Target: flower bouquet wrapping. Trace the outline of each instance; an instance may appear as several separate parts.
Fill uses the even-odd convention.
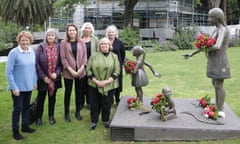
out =
[[[124,68],[126,73],[129,74],[130,74],[134,71],[136,64],[136,62],[134,61],[127,60],[124,64]]]
[[[195,45],[197,49],[205,51],[206,56],[207,54],[207,49],[211,47],[216,43],[216,39],[214,38],[212,38],[205,34],[200,34],[197,38],[197,40],[195,44]]]

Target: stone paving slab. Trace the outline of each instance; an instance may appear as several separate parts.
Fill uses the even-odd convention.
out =
[[[6,62],[7,60],[7,56],[0,56],[0,63]]]
[[[174,141],[178,140],[181,141],[212,140],[223,139],[235,138],[240,137],[240,121],[238,117],[230,108],[225,102],[224,107],[224,111],[226,114],[226,118],[219,118],[217,122],[221,123],[224,125],[215,125],[216,121],[211,121],[215,124],[209,124],[212,122],[201,115],[203,110],[204,109],[197,107],[191,103],[196,103],[196,99],[183,98],[173,99],[174,100],[177,113],[177,118],[165,122],[160,120],[160,116],[157,112],[153,111],[147,114],[143,115],[138,114],[143,111],[139,110],[139,109],[132,111],[127,108],[127,102],[128,96],[123,96],[115,113],[112,120],[110,127],[111,135],[111,139],[115,141],[125,141],[123,140],[132,141],[157,141],[161,140]],[[204,123],[197,120],[194,116],[182,112],[188,112],[193,113],[200,118],[205,119],[210,123]],[[144,98],[144,107],[151,109],[151,105],[150,104],[151,98]]]

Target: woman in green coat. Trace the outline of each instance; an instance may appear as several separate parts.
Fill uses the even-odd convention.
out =
[[[120,72],[120,68],[118,58],[112,51],[112,47],[110,42],[108,38],[102,38],[99,42],[98,48],[98,52],[91,56],[88,62],[87,67],[87,72],[89,88],[88,90],[89,94],[90,106],[91,104],[90,111],[91,121],[90,130],[94,130],[95,129],[98,122],[98,118],[101,111],[102,116],[102,120],[105,127],[109,129],[110,121],[110,115],[111,107],[113,103],[113,96],[116,88],[119,86],[118,79],[117,79]]]

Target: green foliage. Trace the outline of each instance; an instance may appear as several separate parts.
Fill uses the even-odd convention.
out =
[[[193,37],[194,33],[194,30],[186,29],[187,30],[179,29],[181,30],[176,30],[175,35],[173,37],[173,43],[179,48],[177,49],[184,50],[189,49],[193,49],[193,47],[192,42],[194,41]]]
[[[139,44],[140,40],[139,31],[137,28],[124,27],[120,34],[120,40],[124,42],[125,46],[127,49],[131,48],[136,45]]]
[[[0,28],[1,26],[0,33],[0,50],[1,50],[12,47],[15,41],[16,41],[16,37],[18,33],[18,32],[23,28],[17,25],[17,24],[12,22],[8,22],[7,24],[1,22],[1,19],[0,21]]]
[[[1,0],[0,10],[0,14],[5,22],[12,21],[13,21],[23,26],[25,26],[38,23],[39,24],[43,24],[48,18],[48,17],[52,15],[54,10],[53,7],[54,0],[41,0],[37,1],[33,0]]]
[[[76,4],[82,3],[80,4],[86,4],[87,2],[87,0],[58,0],[54,3],[55,11],[54,13],[55,17],[65,18],[72,17],[73,13],[75,12],[75,8]]]
[[[35,32],[40,32],[44,31],[44,26],[39,24],[35,24],[30,27],[30,31]]]

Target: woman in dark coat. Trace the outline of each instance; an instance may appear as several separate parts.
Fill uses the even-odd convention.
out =
[[[54,114],[54,110],[56,101],[56,97],[57,89],[61,87],[61,70],[62,70],[60,58],[60,51],[59,46],[57,40],[57,35],[54,29],[48,29],[46,33],[46,36],[44,42],[42,42],[39,46],[36,51],[36,63],[37,67],[38,83],[37,107],[37,119],[36,124],[38,125],[42,125],[42,117],[44,109],[44,104],[45,98],[48,92],[48,110],[49,122],[51,125],[55,124]]]
[[[115,53],[118,57],[118,58],[120,65],[120,73],[118,79],[119,83],[119,87],[116,89],[115,96],[115,101],[117,105],[118,105],[118,104],[120,100],[120,94],[122,90],[122,68],[125,58],[125,48],[123,42],[118,39],[118,30],[116,26],[115,25],[111,25],[107,27],[106,32],[106,36],[110,41],[112,43],[113,51],[112,49],[113,53]]]

